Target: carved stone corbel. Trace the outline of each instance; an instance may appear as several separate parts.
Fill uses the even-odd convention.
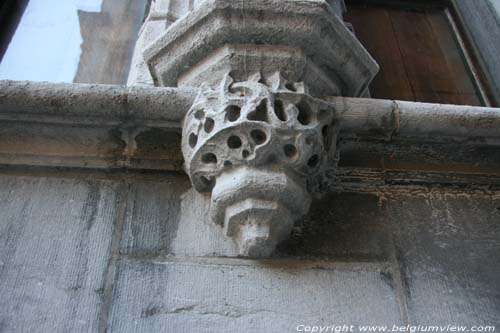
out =
[[[288,236],[295,220],[300,219],[309,209],[311,192],[315,191],[330,160],[330,169],[335,156],[336,114],[330,103],[311,97],[328,96],[363,96],[379,67],[342,21],[342,3],[338,0],[277,1],[261,0],[244,1],[224,0],[205,0],[172,25],[142,52],[156,86],[200,88],[200,93],[184,121],[182,148],[185,160],[185,168],[197,191],[211,193],[211,219],[223,227],[224,233],[235,240],[242,256],[260,257],[269,255],[278,243]]]
[[[310,203],[310,192],[315,190],[317,180],[324,170],[327,162],[335,153],[335,110],[327,103],[304,94],[303,84],[284,82],[279,73],[264,81],[258,74],[248,81],[234,82],[228,74],[218,89],[202,86],[198,96],[184,121],[182,148],[185,160],[185,168],[196,190],[200,192],[212,193],[210,214],[213,221],[221,225],[225,235],[234,239],[242,256],[261,257],[270,255],[278,243],[288,237],[295,221],[307,213]]]

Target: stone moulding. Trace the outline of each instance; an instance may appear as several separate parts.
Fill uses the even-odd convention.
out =
[[[168,133],[181,133],[183,120],[197,97],[198,90],[188,88],[130,87],[102,85],[53,83],[0,80],[0,165],[29,165],[86,168],[116,168],[164,170],[165,165],[158,163],[148,165],[127,163],[123,147],[129,144],[120,133],[134,130],[138,128],[151,129]],[[397,147],[403,141],[416,147],[420,145],[444,145],[451,150],[459,151],[483,146],[500,147],[500,109],[494,108],[435,104],[359,98],[329,97],[322,99],[336,110],[339,121],[339,142],[352,138],[361,146],[369,147],[375,143],[391,144]],[[166,149],[164,156],[170,161],[168,170],[182,171],[181,140],[163,143],[156,151],[150,150],[143,156],[153,162],[159,157],[155,153]],[[116,145],[121,146],[119,150],[105,151],[105,146]],[[96,141],[96,131],[108,134]],[[69,152],[56,148],[63,144]],[[345,150],[341,145],[341,157]],[[117,131],[118,136],[109,134]]]
[[[294,220],[307,213],[311,196],[322,184],[324,169],[335,168],[336,153],[340,152],[340,161],[362,150],[369,153],[367,162],[360,156],[356,166],[340,166],[341,181],[349,186],[367,181],[381,185],[380,171],[372,166],[373,161],[386,155],[393,165],[384,164],[382,185],[391,176],[391,182],[455,184],[497,184],[500,177],[500,109],[341,97],[311,98],[301,83],[285,81],[279,74],[264,79],[257,74],[247,81],[233,82],[228,76],[219,87],[205,86],[198,90],[186,88],[123,87],[118,86],[0,81],[0,165],[78,168],[79,169],[181,171],[183,163],[197,190],[212,194],[211,216],[225,234],[235,240],[242,255],[257,257],[268,255],[279,241],[287,236]],[[417,155],[420,164],[406,166],[399,156],[411,157]],[[425,159],[437,152],[445,152],[427,165]],[[218,162],[212,156],[202,157],[211,152]],[[194,132],[196,144],[190,137]]]
[[[188,86],[196,87],[202,82],[216,87],[220,81],[221,74],[230,72],[233,78],[242,81],[249,79],[249,74],[257,70],[264,79],[271,77],[278,71],[291,82],[302,82],[307,83],[307,93],[313,96],[342,95],[341,87],[336,77],[328,77],[326,73],[308,58],[301,48],[271,45],[247,45],[225,45],[207,55],[203,61],[193,66],[179,77],[177,85],[181,87]]]
[[[234,78],[241,81],[245,80],[250,73],[260,71],[264,77],[278,70],[290,81],[302,81],[309,87],[317,86],[315,76],[304,76],[310,71],[306,68],[314,68],[320,79],[328,78],[330,91],[322,91],[322,95],[360,96],[364,93],[368,85],[378,71],[378,66],[368,53],[344,24],[332,6],[323,0],[299,1],[235,0],[208,0],[177,21],[161,36],[144,50],[143,54],[157,85],[173,87],[182,84],[196,85],[207,78],[214,77],[219,81],[228,68],[232,69]],[[244,45],[270,46],[263,56],[256,54],[247,57],[245,53],[240,51]],[[278,49],[284,47],[292,51],[290,61],[274,60],[273,47]],[[237,59],[224,58],[227,64],[223,66],[220,61],[223,57],[223,49],[228,47],[236,50],[230,54]],[[264,62],[268,68],[274,66],[271,73],[267,73],[262,66]],[[298,63],[299,68],[289,68],[289,62]],[[198,66],[204,62],[203,70]],[[196,80],[197,75],[204,79]],[[214,57],[220,60],[211,61]],[[245,66],[238,66],[241,62]]]
[[[184,119],[182,148],[185,160],[185,168],[195,188],[201,192],[212,192],[211,216],[214,222],[222,225],[226,235],[235,239],[242,256],[260,257],[270,255],[278,243],[289,235],[295,221],[307,213],[310,201],[308,190],[313,191],[326,167],[334,159],[337,128],[335,110],[326,103],[296,91],[303,91],[302,84],[287,82],[277,72],[269,81],[263,81],[260,75],[254,75],[252,81],[234,82],[228,74],[218,89],[214,90],[207,86],[202,86],[197,98]],[[292,84],[295,91],[287,89]]]
[[[31,123],[49,124],[55,126],[64,124],[102,126],[121,126],[133,124],[146,127],[169,128],[175,131],[181,130],[183,121],[198,95],[199,90],[187,87],[179,88],[151,87],[129,87],[113,85],[54,83],[22,81],[0,80],[0,124]],[[398,133],[390,139],[395,142],[402,138],[411,142],[446,143],[453,147],[457,143],[466,143],[470,145],[488,143],[494,146],[500,146],[500,108],[408,102],[404,101],[341,97],[326,97],[321,100],[335,108],[339,117],[340,139],[346,136],[355,136],[362,133],[373,133],[372,139],[380,137],[378,133]],[[180,149],[180,142],[176,149]]]

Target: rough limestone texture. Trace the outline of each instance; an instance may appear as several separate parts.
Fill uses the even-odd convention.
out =
[[[272,258],[264,260],[238,259],[236,249],[230,257],[220,255],[234,246],[206,216],[207,197],[191,189],[188,177],[172,174],[152,177],[138,174],[118,175],[67,173],[27,174],[2,171],[0,178],[0,297],[0,326],[3,331],[104,332],[171,331],[232,332],[243,329],[248,332],[294,332],[297,325],[359,325],[424,325],[428,324],[485,325],[500,325],[500,193],[479,188],[462,189],[409,186],[369,188],[356,192],[332,193],[313,200],[310,213],[294,227],[291,239],[280,245]]]
[[[148,47],[153,42],[158,38],[174,23],[180,18],[184,16],[196,6],[204,0],[153,0],[147,17],[144,22],[138,37],[128,78],[127,85],[132,86],[137,85],[150,86],[154,86],[154,81],[142,53],[144,49]],[[343,0],[327,0],[336,16],[337,15],[341,18],[346,9],[345,4]],[[196,85],[195,80],[189,83]],[[314,69],[309,66],[309,70]],[[327,82],[322,83],[327,84]]]
[[[109,265],[116,213],[116,198],[117,184],[112,182],[82,179],[66,179],[22,177],[8,177],[0,177],[0,332],[42,332],[95,331],[99,329],[105,294],[105,287]]]
[[[153,0],[147,16],[139,33],[135,48],[131,66],[127,82],[128,86],[154,86],[154,82],[141,51],[157,38],[173,23],[179,18],[186,14],[196,5],[203,0]]]
[[[194,190],[186,174],[166,172],[159,160],[180,152],[179,120],[184,116],[190,97],[181,99],[170,90],[143,94],[144,90],[89,86],[75,91],[65,86],[50,90],[46,84],[26,85],[26,89],[13,88],[7,83],[7,93],[0,96],[1,121],[0,134],[1,162],[12,166],[0,168],[0,332],[152,332],[295,332],[298,325],[353,325],[353,331],[359,331],[358,324],[381,325],[488,325],[500,327],[500,200],[498,111],[384,101],[332,100],[345,120],[344,136],[340,144],[342,157],[334,191],[312,199],[309,214],[294,223],[289,240],[279,243],[271,258],[264,260],[241,259],[238,244],[224,234],[223,226],[213,223],[210,216],[211,196]],[[168,12],[151,31],[161,32],[163,22],[177,8],[193,5],[193,1],[154,1],[156,12]],[[221,70],[214,65],[206,74],[188,63],[182,68],[182,84]],[[296,73],[314,69],[306,57],[286,57],[297,60]],[[282,1],[253,1],[220,1],[244,6],[267,2],[286,9]],[[213,55],[249,50],[235,45]],[[289,1],[306,7],[323,1]],[[81,168],[70,170],[58,168],[32,168],[36,165]],[[345,85],[320,83],[327,91]],[[342,8],[338,1],[327,1],[337,6],[332,15],[338,15]],[[151,85],[153,77],[138,80]],[[169,170],[181,170],[179,162]],[[196,35],[191,41],[206,42]],[[245,70],[235,74],[247,78]],[[493,32],[494,25],[484,21]],[[283,54],[296,52],[287,48]]]
[[[298,325],[308,323],[320,325],[329,325],[333,322],[341,321],[355,325],[369,322],[383,325],[402,324],[395,291],[382,277],[383,266],[366,264],[362,265],[339,265],[320,262],[307,262],[289,261],[257,264],[229,260],[222,262],[208,260],[180,262],[167,260],[146,262],[133,260],[120,262],[119,275],[113,301],[114,305],[110,319],[110,330],[118,332],[128,331],[131,327],[140,332],[155,331],[182,332],[194,329],[199,332],[294,332]]]
[[[0,81],[0,165],[94,168],[141,170],[183,170],[183,157],[180,149],[182,121],[196,98],[198,90],[150,87],[130,87],[103,85],[45,83],[18,81]],[[361,162],[362,167],[376,165],[387,170],[415,172],[415,167],[408,161],[417,161],[423,170],[439,173],[443,176],[461,164],[462,170],[486,176],[500,175],[498,164],[500,160],[500,111],[495,108],[489,108],[338,97],[326,98],[341,118],[338,149],[343,163],[354,158]]]
[[[240,255],[254,258],[270,256],[277,244],[288,237],[294,223],[308,211],[310,200],[308,189],[317,188],[328,164],[335,164],[335,111],[325,103],[310,96],[362,96],[378,70],[378,65],[343,23],[341,2],[320,0],[300,1],[285,0],[279,2],[263,0],[246,1],[208,0],[192,8],[142,51],[155,84],[164,87],[199,87],[199,94],[184,120],[182,146],[186,170],[195,188],[202,192],[212,192],[210,214],[214,223],[222,225],[224,234],[236,242]]]
[[[487,78],[491,87],[491,97],[493,105],[500,106],[500,60],[498,56],[498,46],[500,42],[500,36],[498,32],[500,29],[500,6],[498,0],[482,1],[475,1],[459,0],[455,5],[460,18],[463,22],[463,26],[466,33],[475,48],[475,54],[483,69],[481,76]]]
[[[252,81],[234,82],[228,74],[216,91],[207,86],[200,87],[200,92],[184,121],[182,148],[187,172],[196,190],[211,193],[210,214],[213,222],[223,226],[224,234],[236,241],[241,255],[253,257],[268,257],[274,250],[276,245],[288,237],[294,222],[307,213],[310,201],[308,190],[315,191],[328,165],[334,164],[336,135],[335,110],[326,103],[303,94],[303,84],[285,81],[278,72],[271,78],[266,80],[257,73]]]
[[[216,86],[229,69],[236,81],[244,81],[255,72],[259,72],[265,78],[277,71],[290,81],[302,81],[310,88],[313,96],[323,95],[360,96],[366,91],[368,85],[378,71],[378,65],[344,24],[341,18],[340,6],[333,6],[324,0],[296,1],[234,0],[208,0],[196,7],[170,27],[142,52],[156,84],[160,86],[179,86],[184,85],[199,86],[202,81]]]

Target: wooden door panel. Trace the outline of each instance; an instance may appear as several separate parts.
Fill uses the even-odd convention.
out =
[[[472,76],[468,69],[460,48],[455,38],[444,9],[438,8],[414,9],[380,6],[352,5],[344,19],[352,23],[357,37],[380,65],[381,70],[370,87],[370,93],[373,98],[393,99],[450,104],[481,105],[481,101],[475,87]]]

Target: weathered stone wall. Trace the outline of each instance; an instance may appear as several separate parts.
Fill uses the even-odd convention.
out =
[[[272,258],[262,260],[238,259],[235,245],[208,216],[210,197],[196,192],[185,174],[160,170],[179,170],[180,161],[144,169],[158,159],[180,153],[179,143],[171,137],[148,132],[134,141],[142,163],[135,162],[122,153],[130,132],[147,120],[152,127],[171,128],[173,120],[160,113],[170,107],[177,127],[182,104],[163,103],[165,99],[176,100],[170,91],[144,96],[133,88],[90,109],[83,119],[77,108],[65,107],[56,95],[37,99],[32,106],[23,94],[3,111],[1,131],[3,160],[11,166],[0,168],[0,332],[66,332],[70,331],[149,332],[294,332],[298,325],[356,325],[399,325],[495,325],[500,328],[500,185],[498,181],[498,146],[483,138],[476,138],[483,146],[467,141],[452,145],[450,139],[434,144],[417,140],[398,142],[397,134],[441,127],[429,118],[407,120],[395,102],[378,102],[377,107],[387,113],[381,124],[365,117],[368,133],[357,132],[339,142],[341,157],[338,188],[313,200],[309,215],[293,229],[292,238],[280,245]],[[143,30],[162,31],[195,1],[157,1]],[[457,118],[448,131],[474,136],[462,123],[494,124],[494,120],[463,110],[470,118]],[[142,58],[136,58],[129,83],[152,85]],[[122,131],[108,140],[93,133],[106,133],[103,126],[119,126]],[[75,164],[32,162],[38,156],[50,161],[64,154]],[[71,102],[88,108],[87,99],[68,91]],[[143,115],[134,103],[145,98],[151,103]],[[380,103],[390,103],[401,112],[382,108]],[[105,143],[117,142],[109,156]],[[59,125],[58,131],[50,130],[50,118]],[[355,125],[362,118],[352,117],[346,124]],[[91,163],[111,156],[113,162]],[[491,76],[500,73],[500,67],[492,67]],[[138,50],[151,41],[139,40]],[[129,158],[117,164],[116,156]],[[393,126],[402,119],[406,127]],[[89,152],[80,148],[97,147]],[[100,167],[108,171],[92,171]]]
[[[390,325],[421,324],[500,325],[500,192],[490,190],[417,187],[382,188],[330,194],[313,201],[311,212],[301,225],[297,225],[291,240],[281,246],[273,258],[259,261],[217,256],[220,251],[230,251],[232,245],[206,216],[208,199],[193,190],[186,176],[178,174],[144,175],[3,171],[0,180],[0,326],[1,332],[22,331],[76,331],[147,332],[154,331],[177,332],[191,331],[210,332],[294,332],[297,325],[369,324]]]
[[[489,82],[491,89],[492,98],[495,105],[500,105],[500,59],[498,56],[498,45],[500,45],[500,5],[498,0],[479,1],[469,0],[458,0],[454,2],[463,23],[465,33],[467,34],[475,50],[476,56],[484,72],[483,74]]]

